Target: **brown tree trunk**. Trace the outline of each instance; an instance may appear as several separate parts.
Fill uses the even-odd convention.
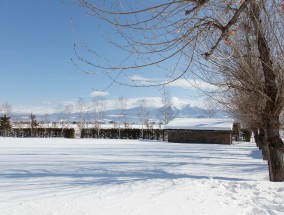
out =
[[[258,129],[253,129],[254,141],[255,139],[256,146],[260,149],[259,141],[258,134]]]
[[[267,142],[268,148],[268,159],[269,173],[270,181],[277,182],[283,182],[284,180],[284,166],[283,153],[282,149],[283,143],[280,137],[279,130],[279,125],[280,127],[279,121],[279,117],[271,117],[268,121],[266,125],[266,129],[265,133],[266,139],[265,137],[265,142]]]
[[[283,182],[284,180],[284,167],[283,169],[284,164],[283,157],[283,153],[275,148],[271,146],[269,146],[269,157],[268,161],[269,169],[269,173],[270,181],[275,182]]]
[[[269,161],[268,160],[269,156],[269,152],[268,145],[267,143],[264,143],[262,149],[262,154],[263,160]]]
[[[258,140],[259,144],[261,151],[262,149],[262,154],[263,160],[268,160],[268,154],[269,154],[268,150],[268,146],[266,142],[265,141],[265,132],[263,128],[261,128],[259,129]]]
[[[278,89],[276,73],[280,71],[275,71],[273,65],[273,60],[271,57],[271,51],[266,37],[263,28],[260,13],[263,5],[252,2],[251,7],[252,5],[252,19],[255,29],[257,38],[257,42],[259,54],[259,58],[261,62],[264,79],[265,94],[266,94],[268,98],[266,102],[265,108],[265,112],[263,116],[264,125],[265,133],[265,142],[268,146],[269,151],[268,156],[269,173],[270,181],[278,182],[279,181],[284,181],[284,169],[283,154],[278,150],[283,150],[283,144],[280,139],[279,130],[280,126],[279,119],[280,114],[279,105],[280,101],[279,100]]]

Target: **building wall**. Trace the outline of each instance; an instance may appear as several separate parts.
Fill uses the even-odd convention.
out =
[[[185,143],[198,143],[219,144],[231,144],[232,142],[232,136],[231,132],[225,131],[206,131],[186,130],[168,130],[168,142]]]

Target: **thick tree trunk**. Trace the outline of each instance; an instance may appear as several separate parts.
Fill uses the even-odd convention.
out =
[[[267,124],[266,123],[265,140],[266,144],[267,142],[268,148],[268,159],[269,173],[270,181],[277,182],[283,182],[284,180],[284,166],[283,153],[282,149],[283,147],[283,143],[280,137],[279,130],[279,117],[271,117],[270,119],[269,117]]]
[[[269,154],[267,142],[266,144],[265,139],[265,133],[264,129],[260,128],[259,130],[258,139],[259,146],[262,151],[262,154],[263,160],[268,160],[268,154]]]
[[[265,32],[263,29],[261,16],[260,15],[263,5],[257,3],[253,1],[251,4],[252,10],[252,15],[251,17],[255,28],[258,48],[259,54],[259,59],[261,62],[264,79],[264,88],[267,98],[265,106],[265,111],[262,118],[264,123],[265,135],[265,144],[267,144],[269,149],[268,158],[269,171],[270,181],[284,181],[284,165],[283,158],[282,154],[280,150],[283,150],[284,146],[280,138],[279,131],[280,125],[279,121],[281,99],[279,95],[279,89],[277,83],[277,75],[276,75],[279,71],[273,69],[273,60],[271,56],[271,52]]]
[[[259,141],[258,134],[258,129],[253,129],[254,141],[255,139],[256,146],[260,149]]]
[[[275,148],[269,145],[269,158],[268,162],[269,168],[269,173],[270,181],[275,182],[283,182],[284,180],[284,168],[283,153]]]
[[[263,145],[262,150],[262,154],[263,160],[264,160],[268,161],[269,155],[269,153],[268,144],[264,142]]]

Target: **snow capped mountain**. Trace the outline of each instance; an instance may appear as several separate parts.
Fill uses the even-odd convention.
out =
[[[231,114],[225,111],[215,109],[210,111],[202,108],[183,104],[181,103],[173,108],[173,112],[175,117],[202,118],[210,117],[215,118],[220,118],[227,117]],[[68,113],[68,114],[64,113],[58,114],[60,113],[54,113],[47,115],[36,115],[36,119],[39,121],[59,121],[63,119],[70,121],[79,121],[80,115],[78,112]],[[139,107],[134,107],[126,110],[124,114],[126,116],[126,120],[131,123],[135,122],[139,122]],[[149,120],[158,122],[160,118],[161,112],[159,107],[147,107],[147,111],[149,114]],[[119,111],[113,110],[107,110],[104,115],[104,121],[117,121],[121,117],[118,112]],[[29,121],[30,113],[14,113],[11,118],[16,121]],[[87,122],[88,121],[93,121],[96,115],[91,111],[86,111],[84,115]]]

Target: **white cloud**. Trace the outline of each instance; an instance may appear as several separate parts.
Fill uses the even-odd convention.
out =
[[[100,97],[104,97],[109,95],[109,93],[105,91],[95,91],[91,92],[90,96],[94,97],[99,96]]]
[[[76,104],[75,100],[66,100],[59,103],[55,103],[50,101],[42,101],[40,104],[36,105],[25,105],[21,104],[13,105],[13,112],[20,113],[31,113],[40,115],[45,114],[49,114],[53,113],[58,112],[59,108],[63,110],[65,106],[69,105],[73,105],[73,107],[74,109]]]
[[[13,106],[13,112],[20,113],[25,113],[42,114],[48,114],[56,112],[54,107],[44,105],[42,106],[32,105],[34,106],[28,105],[15,105],[17,106]]]
[[[127,101],[127,106],[128,110],[130,108],[138,107],[140,103],[141,100],[144,99],[146,100],[146,106],[149,107],[158,108],[162,106],[162,98],[160,97],[137,97],[135,98],[128,98]],[[196,107],[202,107],[204,106],[203,101],[201,98],[192,100],[193,99],[182,99],[174,96],[174,97],[171,98],[171,100],[173,107],[178,108],[182,108],[185,106],[190,105]],[[107,100],[108,108],[109,109],[114,109],[115,104],[115,100]]]
[[[189,90],[187,89],[192,89],[211,90],[215,90],[216,88],[217,87],[213,85],[201,80],[179,78],[175,81],[168,84],[166,84],[166,86],[183,88],[184,89]],[[139,75],[133,75],[128,77],[131,80],[137,83],[137,84],[146,85],[157,84],[161,84],[165,83],[165,80],[160,79],[156,78],[149,78]]]
[[[45,105],[51,105],[52,102],[50,101],[42,101],[42,104]]]
[[[126,96],[127,100],[127,109],[128,109],[140,106],[140,101],[143,99],[147,100],[146,101],[146,106],[150,108],[158,108],[162,106],[162,98],[160,97],[141,97],[127,98]],[[204,107],[204,100],[201,99],[203,98],[197,99],[182,99],[174,96],[174,97],[171,98],[171,100],[173,107],[178,108],[182,108],[188,105],[196,107]],[[107,110],[111,110],[115,109],[115,107],[117,100],[115,99],[108,99],[106,100]]]
[[[169,84],[168,85],[168,86],[175,87],[179,87],[185,89],[193,89],[212,90],[216,89],[216,86],[210,84],[206,82],[200,80],[188,79],[179,79]]]
[[[158,83],[162,83],[162,80],[157,78],[149,78],[139,75],[131,75],[133,76],[128,76],[128,79],[134,82],[133,83],[133,84],[140,85],[153,85]]]
[[[133,76],[129,76],[128,78],[134,81],[141,82],[151,82],[155,80],[154,78],[147,78],[140,75],[131,75]]]
[[[138,106],[141,104],[141,100],[144,99],[145,99],[146,103],[145,101],[147,107],[156,107],[154,108],[161,107],[162,105],[162,99],[159,97],[145,97],[141,98],[136,98],[136,100],[135,105]]]
[[[204,101],[201,99],[193,99],[195,100],[189,99],[181,99],[177,97],[172,97],[171,101],[173,106],[177,108],[181,108],[180,109],[188,105],[195,107],[200,107],[200,108],[204,107]]]
[[[185,102],[182,102],[181,99],[180,99],[177,97],[172,97],[171,101],[173,106],[177,108],[181,108],[188,103]]]
[[[160,97],[137,97],[135,98],[127,98],[127,107],[128,109],[133,108],[139,106],[141,100],[144,99],[146,100],[146,106],[149,107],[161,107],[162,105],[162,101]],[[115,109],[116,100],[112,99],[114,100],[107,100],[107,109]]]

